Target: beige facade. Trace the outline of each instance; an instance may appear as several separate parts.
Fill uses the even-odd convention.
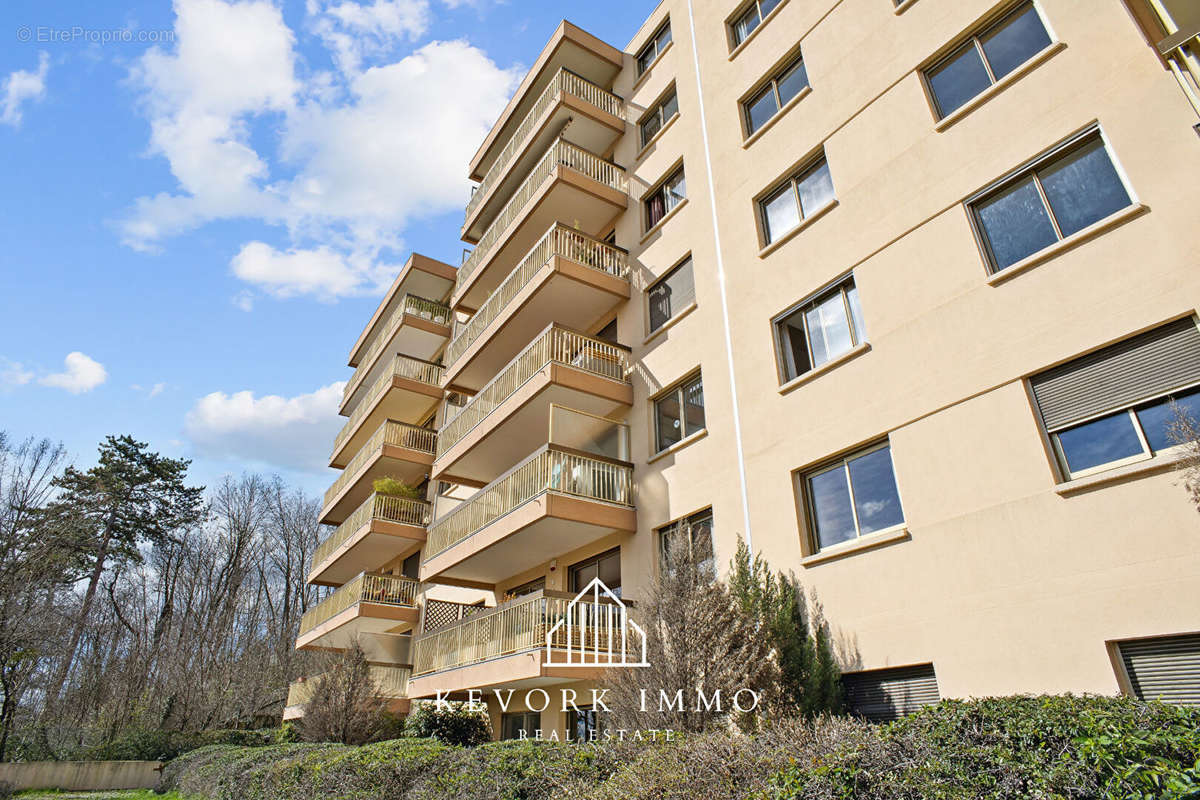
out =
[[[571,721],[555,707],[560,687],[586,694],[597,673],[547,665],[546,630],[586,578],[597,575],[634,600],[659,561],[661,528],[709,514],[715,561],[723,570],[742,536],[776,568],[793,572],[822,604],[852,686],[918,664],[940,697],[1059,691],[1148,694],[1126,642],[1159,637],[1188,652],[1200,624],[1200,561],[1195,513],[1172,472],[1180,451],[1161,442],[1161,398],[1185,399],[1200,382],[1195,315],[1200,300],[1198,24],[1186,2],[927,0],[754,1],[664,0],[622,52],[563,22],[468,167],[478,187],[465,212],[462,237],[475,248],[458,269],[415,255],[352,351],[346,427],[330,462],[346,470],[328,496],[323,521],[341,525],[314,564],[313,582],[340,587],[301,632],[300,646],[339,648],[351,637],[370,637],[372,661],[412,666],[408,697],[504,688],[546,690],[556,698],[536,723],[562,733]],[[373,499],[371,481],[387,474],[423,488],[430,502]],[[490,701],[497,735],[528,725]],[[1123,379],[1088,385],[1107,363]]]

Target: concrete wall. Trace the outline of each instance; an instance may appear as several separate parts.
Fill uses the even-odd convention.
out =
[[[152,761],[85,761],[81,762],[46,762],[0,763],[0,782],[8,783],[18,791],[32,789],[59,789],[71,791],[91,791],[133,789],[151,789],[157,786],[161,774],[162,762]]]

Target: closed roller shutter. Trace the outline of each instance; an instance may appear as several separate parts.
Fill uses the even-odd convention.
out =
[[[1200,634],[1121,642],[1119,651],[1135,695],[1141,700],[1158,700],[1179,706],[1200,707]]]
[[[853,712],[873,721],[890,721],[914,712],[924,706],[938,702],[940,697],[933,665],[926,664],[914,666],[845,674],[842,678],[848,705]]]
[[[1188,317],[1118,343],[1032,378],[1031,385],[1045,424],[1049,430],[1107,411],[1131,405],[1140,400],[1163,394],[1200,380],[1200,331],[1192,318]]]

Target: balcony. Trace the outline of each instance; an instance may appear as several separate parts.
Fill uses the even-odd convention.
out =
[[[556,221],[576,226],[581,233],[591,236],[599,234],[628,203],[626,174],[623,169],[559,137],[541,156],[522,183],[495,218],[458,271],[451,305],[456,308],[476,310],[499,285],[523,255],[530,251],[540,236]]]
[[[410,704],[407,699],[407,691],[411,673],[411,666],[393,666],[371,665],[369,669],[370,678],[374,685],[376,697],[384,699],[386,709],[393,713],[407,713]],[[323,678],[323,674],[319,674],[290,683],[286,707],[283,713],[283,720],[303,718],[305,705],[312,699],[319,682]]]
[[[315,549],[308,579],[309,584],[340,586],[356,574],[407,555],[419,548],[426,538],[426,526],[430,519],[431,505],[427,502],[400,497],[372,494]]]
[[[577,454],[546,445],[430,525],[420,574],[423,581],[469,584],[493,584],[616,532],[636,532],[632,492],[632,466],[626,462]]]
[[[446,419],[439,432],[438,451],[432,474],[439,479],[479,486],[504,470],[513,463],[513,454],[529,452],[545,443],[551,406],[558,405],[606,418],[622,412],[633,403],[633,390],[627,378],[628,350],[620,346],[551,324],[454,415]]]
[[[414,641],[413,676],[407,689],[411,698],[433,697],[442,692],[458,693],[475,688],[505,687],[518,688],[547,684],[547,679],[582,680],[598,678],[605,667],[601,664],[563,666],[582,648],[610,659],[620,651],[625,627],[624,607],[601,597],[594,601],[574,602],[574,595],[542,590],[472,614],[453,625],[417,636]],[[547,635],[555,658],[548,660]],[[560,624],[568,620],[576,624]]]
[[[628,256],[623,249],[583,235],[560,223],[555,223],[453,338],[446,349],[444,381],[448,385],[474,391],[491,377],[540,331],[552,322],[579,329],[588,327],[630,296]]]
[[[387,371],[388,361],[382,357],[386,352],[403,353],[416,364],[426,363],[437,354],[451,334],[451,310],[445,305],[413,295],[405,295],[397,307],[379,327],[379,333],[359,355],[358,366],[346,386],[339,413],[346,414],[361,398],[361,389],[372,385]]]
[[[503,203],[511,194],[520,176],[526,172],[536,154],[541,153],[560,132],[574,144],[595,153],[605,153],[624,131],[624,103],[621,98],[562,66],[553,76],[499,153],[467,203],[462,238],[470,242],[477,242]]]
[[[423,422],[444,395],[440,385],[443,374],[443,367],[401,355],[395,355],[387,370],[382,372],[371,387],[366,391],[336,437],[329,465],[336,468],[344,467],[347,460],[362,447],[364,442],[384,419],[392,419],[414,423]]]
[[[302,616],[296,648],[327,649],[345,649],[365,635],[402,632],[411,629],[418,619],[416,600],[419,583],[415,580],[397,576],[363,572],[343,585]]]
[[[437,435],[435,431],[388,419],[380,425],[349,462],[343,472],[325,494],[320,523],[339,525],[348,518],[352,511],[361,505],[373,491],[373,481],[382,477],[393,477],[413,487],[422,482],[432,464]]]
[[[456,268],[451,265],[413,252],[403,267],[349,352],[348,365],[355,368],[361,363],[364,350],[378,338],[386,320],[390,320],[395,310],[406,302],[406,295],[434,299],[447,297],[454,286]]]

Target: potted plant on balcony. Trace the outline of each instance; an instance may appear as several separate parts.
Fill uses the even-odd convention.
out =
[[[373,488],[376,494],[387,496],[418,500],[423,499],[421,491],[417,488],[410,486],[403,481],[390,476],[384,476],[373,481]]]

